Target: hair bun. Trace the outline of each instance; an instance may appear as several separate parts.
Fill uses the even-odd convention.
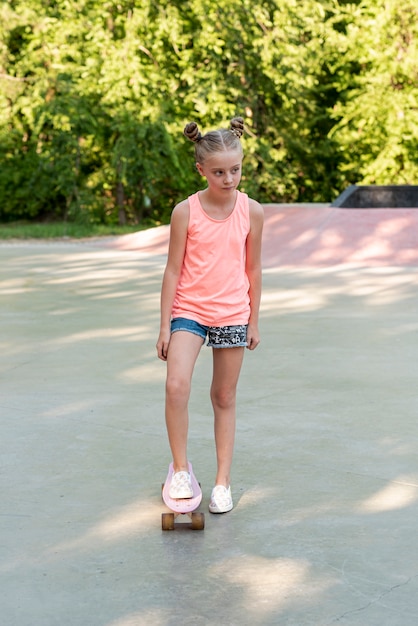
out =
[[[185,126],[184,131],[184,135],[190,140],[194,142],[198,142],[202,137],[197,125],[195,122],[190,122]]]
[[[242,117],[236,117],[231,120],[230,125],[230,131],[234,134],[239,138],[243,135],[244,131],[244,121]]]

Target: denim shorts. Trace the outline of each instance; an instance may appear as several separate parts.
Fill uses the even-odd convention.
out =
[[[208,336],[207,346],[215,348],[244,347],[248,346],[247,339],[247,331],[248,325],[233,325],[217,327],[203,325],[195,321],[184,318],[176,318],[171,321],[171,333],[182,331],[190,332],[201,337],[204,342]]]

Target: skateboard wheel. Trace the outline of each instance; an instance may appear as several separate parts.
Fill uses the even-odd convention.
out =
[[[174,530],[174,513],[163,513],[161,518],[162,524],[162,529],[163,531]]]
[[[205,522],[204,513],[202,512],[193,512],[191,515],[191,528],[194,530],[203,530],[205,526]]]

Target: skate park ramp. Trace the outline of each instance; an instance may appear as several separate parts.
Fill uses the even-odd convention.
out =
[[[264,205],[265,219],[263,245],[263,267],[284,267],[299,266],[322,267],[353,263],[367,266],[398,265],[406,266],[418,264],[418,209],[410,208],[385,208],[353,210],[334,207],[327,204],[271,205]],[[152,254],[165,254],[167,250],[169,231],[169,226],[163,226],[110,240],[108,246],[123,250],[138,250]]]
[[[364,209],[375,208],[385,208],[389,207],[394,208],[418,208],[418,185],[349,185],[338,197],[332,204],[332,206],[343,208],[360,208]]]
[[[0,396],[1,484],[0,541],[1,623],[7,626],[220,626],[415,626],[418,622],[418,445],[418,310],[417,211],[404,209],[345,210],[323,205],[265,205],[263,293],[260,314],[261,345],[254,352],[246,351],[237,397],[237,433],[231,485],[235,507],[228,515],[211,515],[207,510],[216,467],[210,390],[212,351],[203,347],[196,365],[190,402],[189,457],[203,490],[204,531],[161,530],[161,486],[171,459],[164,424],[165,364],[156,358],[160,289],[166,258],[169,227],[165,226],[127,236],[100,240],[0,243]]]

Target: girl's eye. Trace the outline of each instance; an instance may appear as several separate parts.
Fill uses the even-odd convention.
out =
[[[217,170],[214,172],[216,176],[220,176],[224,175],[224,170]],[[231,172],[234,174],[238,173],[240,170],[240,168],[238,167],[236,167],[231,170]]]

